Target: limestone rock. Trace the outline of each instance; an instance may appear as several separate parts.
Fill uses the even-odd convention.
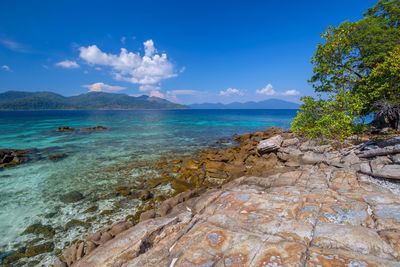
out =
[[[282,147],[294,146],[298,144],[299,143],[299,139],[297,138],[293,138],[291,139],[287,139],[282,142]]]
[[[260,141],[258,145],[257,146],[257,150],[260,154],[264,154],[266,153],[275,151],[279,149],[282,143],[283,139],[280,135],[277,135],[275,136],[265,140]]]

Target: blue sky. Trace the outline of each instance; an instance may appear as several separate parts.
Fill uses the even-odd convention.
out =
[[[378,0],[352,0],[318,1],[314,0],[278,1],[274,0],[254,1],[217,0],[211,1],[100,1],[30,1],[2,0],[0,4],[0,93],[9,90],[34,91],[51,91],[69,96],[94,91],[117,92],[133,95],[145,94],[163,97],[184,104],[207,102],[257,101],[270,98],[279,98],[297,102],[301,95],[313,95],[313,90],[306,80],[313,74],[310,59],[321,39],[320,34],[329,25],[336,25],[345,20],[355,21],[362,18],[362,13],[375,4]]]

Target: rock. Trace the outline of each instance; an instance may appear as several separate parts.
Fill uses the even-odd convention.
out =
[[[277,156],[280,160],[284,161],[286,166],[294,167],[299,166],[300,166],[303,154],[299,149],[290,147],[285,147],[287,148],[280,149],[278,153],[277,152]]]
[[[103,232],[100,239],[100,243],[103,244],[112,239],[113,238],[111,234],[107,232]]]
[[[245,175],[246,169],[246,167],[242,165],[238,165],[226,164],[225,166],[224,164],[224,169],[228,174],[234,178],[238,178],[244,175]]]
[[[67,264],[59,259],[58,257],[53,264],[53,267],[67,267]]]
[[[30,247],[27,248],[25,253],[25,257],[33,257],[37,255],[49,252],[52,252],[54,248],[54,246],[53,242],[47,242],[45,243]]]
[[[98,231],[98,232],[92,234],[87,237],[87,241],[99,241],[101,237],[101,232]]]
[[[110,230],[108,231],[113,237],[122,232],[128,229],[133,226],[132,222],[126,221],[128,222],[121,222],[116,224],[112,226]]]
[[[199,163],[198,161],[191,158],[191,159],[188,160],[187,164],[187,168],[190,169],[198,169],[199,167]]]
[[[364,173],[371,173],[371,168],[369,163],[365,162],[366,163],[361,163],[360,167],[360,171]]]
[[[72,263],[76,262],[77,256],[77,252],[78,246],[76,245],[74,245],[64,251],[63,253],[63,257],[67,265],[70,266],[72,265]]]
[[[321,154],[309,151],[306,151],[302,157],[302,162],[305,164],[316,164],[321,162],[324,161],[324,156]]]
[[[113,210],[103,210],[102,213],[101,211],[99,215],[103,216],[104,215],[108,215],[113,213]]]
[[[70,126],[60,126],[62,127],[58,127],[56,131],[59,132],[71,131],[75,131],[75,129],[73,128],[68,127]]]
[[[86,244],[86,249],[85,254],[87,255],[94,250],[97,246],[94,242],[90,241],[89,240]]]
[[[108,128],[101,126],[98,126],[94,127],[84,128],[84,130],[94,131],[97,130],[105,130]]]
[[[400,154],[394,154],[396,155],[392,155],[391,160],[392,158],[393,163],[398,164],[400,164]]]
[[[359,164],[361,161],[359,157],[353,152],[352,152],[346,156],[342,159],[343,164],[346,166],[351,166],[355,164]]]
[[[142,190],[140,193],[139,198],[140,199],[143,201],[150,199],[152,196],[150,191],[146,190]]]
[[[84,222],[76,219],[74,219],[70,220],[65,226],[65,229],[66,231],[70,229],[71,228],[77,227],[80,226],[85,227],[89,226],[89,223]]]
[[[262,141],[257,145],[257,150],[261,155],[266,153],[275,151],[279,149],[283,139],[280,135],[276,135],[276,136],[270,138]]]
[[[68,193],[60,196],[60,200],[65,203],[73,203],[83,199],[84,197],[81,192],[76,191],[72,191]]]
[[[26,234],[30,234],[41,235],[47,238],[52,238],[55,234],[55,230],[49,225],[43,225],[40,223],[35,223],[37,224],[33,224],[27,227],[22,234],[24,235]]]
[[[57,161],[66,157],[67,155],[65,153],[61,153],[59,154],[49,155],[49,159],[53,161]]]
[[[205,169],[210,172],[218,172],[223,171],[225,167],[225,163],[224,162],[214,161],[207,161],[205,165]]]
[[[374,172],[378,171],[384,167],[384,166],[392,163],[391,159],[387,156],[379,156],[381,157],[377,157],[369,162],[373,171]]]
[[[331,149],[333,149],[331,145],[323,145],[321,146],[317,146],[312,149],[313,152],[319,153],[323,153],[328,152],[333,150]]]
[[[299,143],[299,139],[297,138],[291,138],[293,139],[289,139],[283,140],[282,145],[282,147],[294,146],[298,144]]]
[[[373,173],[376,174],[382,175],[388,178],[395,179],[399,179],[400,175],[400,165],[396,165],[386,165],[382,168],[378,170],[374,170]]]
[[[84,244],[83,242],[79,244],[77,249],[76,256],[76,260],[79,260],[83,257],[84,253]]]
[[[154,209],[141,213],[139,221],[141,222],[146,220],[151,219],[156,217],[156,213]]]
[[[273,126],[271,127],[270,127],[264,131],[264,136],[265,138],[269,138],[274,136],[276,135],[280,135],[285,132],[281,129],[281,128]]]

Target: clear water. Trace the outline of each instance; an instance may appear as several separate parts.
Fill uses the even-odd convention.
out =
[[[134,200],[123,201],[117,197],[111,197],[114,186],[137,184],[151,174],[151,162],[156,162],[161,156],[188,153],[213,145],[219,138],[232,139],[233,134],[263,130],[271,126],[289,128],[291,120],[296,114],[296,110],[174,110],[164,111],[152,110],[150,111],[46,111],[0,112],[0,148],[24,149],[31,148],[37,149],[28,163],[0,170],[0,248],[0,252],[12,250],[36,236],[30,235],[21,235],[28,225],[39,222],[47,225],[51,225],[56,229],[55,244],[60,249],[70,241],[80,237],[87,231],[94,231],[101,226],[134,213],[138,203]],[[85,220],[89,216],[93,216],[93,223],[87,230],[80,227],[65,231],[64,226],[71,219]],[[85,196],[84,200],[69,204],[62,203],[59,196],[76,189]],[[78,129],[99,125],[109,128],[104,131],[95,131],[55,132],[58,126],[68,126]],[[65,153],[69,156],[55,163],[48,159],[49,154]],[[118,202],[120,210],[108,216],[99,216],[98,213],[106,209],[114,209]],[[145,162],[147,166],[121,171],[118,167],[131,166]],[[95,203],[100,208],[94,214],[82,212]],[[42,259],[42,263],[50,262],[53,258],[49,255]]]

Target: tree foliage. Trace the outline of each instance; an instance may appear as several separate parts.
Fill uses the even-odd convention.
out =
[[[400,50],[400,0],[379,0],[376,5],[368,9],[362,20],[355,22],[343,22],[338,27],[328,26],[326,32],[321,35],[323,42],[319,44],[311,62],[314,66],[313,70],[314,74],[309,80],[318,95],[317,99],[306,97],[302,99],[304,102],[292,126],[292,130],[311,138],[319,137],[341,139],[354,133],[357,123],[361,117],[377,111],[377,101],[383,98],[390,102],[398,103],[400,96],[399,86],[400,78],[399,66]]]

